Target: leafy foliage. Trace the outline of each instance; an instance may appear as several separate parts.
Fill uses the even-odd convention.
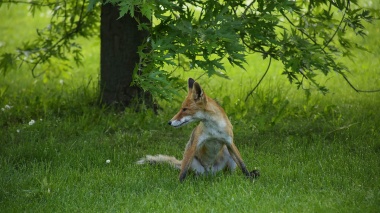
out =
[[[75,40],[78,36],[88,38],[98,34],[99,18],[97,10],[88,11],[86,5],[86,1],[74,0],[59,1],[45,0],[34,0],[26,2],[8,0],[10,1],[0,1],[0,6],[5,3],[23,4],[29,4],[31,13],[34,15],[39,12],[47,10],[51,17],[50,22],[44,29],[37,29],[37,35],[35,39],[30,41],[25,41],[22,46],[17,49],[17,51],[9,53],[3,53],[0,57],[0,72],[5,74],[13,68],[17,68],[17,63],[30,65],[32,73],[35,77],[45,73],[48,70],[52,70],[55,72],[65,71],[70,68],[69,64],[65,62],[72,58],[77,65],[81,65],[82,57],[80,44],[76,43]],[[45,64],[49,67],[38,67]]]
[[[184,0],[109,0],[105,1],[95,0],[86,1],[72,0],[46,1],[29,1],[32,12],[43,6],[50,7],[52,17],[50,25],[44,29],[37,31],[37,38],[31,42],[27,42],[15,53],[4,53],[0,59],[0,72],[7,73],[18,61],[31,64],[33,73],[39,64],[49,63],[53,57],[63,61],[68,59],[67,53],[73,54],[73,58],[79,65],[81,60],[81,48],[73,39],[78,36],[89,37],[98,34],[98,15],[97,11],[99,3],[112,4],[120,8],[120,16],[129,15],[135,18],[139,24],[139,28],[150,31],[150,36],[139,48],[140,62],[135,68],[134,83],[160,97],[170,97],[167,91],[174,93],[174,85],[178,70],[202,69],[209,76],[217,76],[228,78],[224,64],[229,63],[241,69],[253,63],[246,61],[246,56],[251,53],[261,54],[263,59],[269,58],[283,62],[283,75],[302,89],[306,80],[324,93],[328,90],[315,79],[318,74],[326,75],[331,72],[337,73],[350,83],[345,75],[350,70],[336,59],[340,57],[352,57],[351,50],[355,48],[366,50],[347,37],[351,34],[366,36],[364,22],[372,22],[379,12],[361,7],[356,0],[273,1],[257,0],[250,1],[240,0],[218,1]],[[136,12],[150,19],[150,23],[141,22],[136,15]],[[17,1],[3,1],[0,4],[10,2],[17,3]]]
[[[352,56],[351,50],[356,47],[364,49],[346,37],[351,32],[361,36],[366,36],[363,21],[370,22],[374,19],[371,12],[360,7],[356,1],[328,1],[324,0],[316,1],[265,1],[261,0],[248,2],[243,0],[217,1],[182,0],[178,1],[162,0],[155,0],[139,2],[133,5],[133,1],[114,0],[108,2],[120,4],[120,16],[128,14],[132,16],[137,9],[153,21],[153,27],[141,26],[151,31],[150,41],[152,46],[152,52],[140,54],[142,59],[148,59],[154,62],[154,66],[143,72],[150,73],[154,70],[164,71],[169,65],[186,70],[197,68],[204,70],[209,76],[216,75],[227,78],[224,66],[225,61],[243,69],[248,63],[245,59],[246,55],[252,52],[261,54],[264,59],[268,57],[281,61],[284,65],[283,74],[287,76],[290,82],[295,82],[299,88],[303,86],[304,81],[308,81],[324,93],[328,91],[325,87],[315,80],[318,71],[325,75],[332,71],[344,76],[348,69],[336,59],[342,56]],[[152,12],[145,11],[153,8]]]

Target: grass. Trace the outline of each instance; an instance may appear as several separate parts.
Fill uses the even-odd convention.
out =
[[[178,109],[180,103],[163,103],[164,108],[157,116],[150,112],[138,113],[128,110],[121,113],[94,105],[96,98],[96,81],[87,78],[96,79],[99,59],[94,46],[99,41],[85,41],[85,66],[67,73],[62,85],[58,78],[47,79],[41,78],[33,79],[25,68],[0,78],[0,115],[0,207],[3,212],[232,212],[380,212],[380,110],[380,93],[360,94],[353,92],[345,82],[337,76],[328,76],[326,83],[331,92],[324,96],[314,92],[309,99],[299,90],[288,84],[284,76],[280,76],[281,66],[275,63],[265,81],[247,102],[242,101],[265,69],[267,64],[254,55],[251,61],[257,63],[249,73],[230,69],[230,82],[219,79],[199,79],[207,94],[218,98],[228,113],[234,126],[235,141],[249,169],[260,168],[262,175],[256,182],[247,181],[238,170],[231,174],[219,173],[215,176],[199,177],[189,176],[182,185],[177,179],[178,172],[166,165],[148,166],[137,166],[134,162],[144,155],[159,153],[173,155],[180,158],[194,124],[177,129],[172,128],[166,124]],[[361,42],[371,48],[372,53],[358,54],[358,64],[345,61],[354,70],[350,76],[356,87],[378,88],[379,62],[378,24],[369,29],[370,36]],[[9,15],[24,11],[16,8],[7,9],[2,6],[0,16],[3,21],[0,25],[0,41],[5,44],[2,48],[13,48],[20,41],[32,35],[25,33],[14,39],[10,36],[18,32],[20,25],[10,25]],[[24,23],[31,18],[16,15],[15,20]],[[31,31],[40,22],[30,25]],[[29,126],[31,120],[36,122]]]

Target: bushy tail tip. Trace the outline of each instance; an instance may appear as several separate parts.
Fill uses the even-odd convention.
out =
[[[181,161],[177,160],[175,157],[163,155],[159,154],[160,155],[151,156],[153,155],[147,155],[143,158],[142,158],[135,163],[138,164],[145,164],[147,163],[152,164],[163,163],[167,163],[178,169],[180,169],[181,165]]]

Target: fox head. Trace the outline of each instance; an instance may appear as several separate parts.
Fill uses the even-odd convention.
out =
[[[190,78],[188,80],[188,92],[187,96],[183,102],[181,108],[177,114],[168,122],[168,124],[175,127],[179,127],[188,123],[202,119],[203,110],[204,110],[207,103],[207,99],[202,88],[201,87],[194,79]]]

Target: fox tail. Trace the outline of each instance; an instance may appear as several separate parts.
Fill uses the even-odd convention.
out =
[[[153,155],[147,155],[146,157],[142,158],[138,161],[135,163],[140,164],[145,164],[147,163],[152,164],[167,163],[174,167],[174,168],[179,169],[181,168],[181,161],[176,159],[175,157],[164,155],[158,154],[160,155],[151,156]]]

